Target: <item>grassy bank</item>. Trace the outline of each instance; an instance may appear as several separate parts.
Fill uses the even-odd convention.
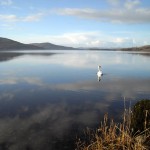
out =
[[[123,121],[120,123],[116,123],[112,120],[110,120],[109,121],[107,113],[104,117],[104,120],[100,123],[100,127],[95,131],[88,129],[86,131],[86,135],[87,137],[85,141],[79,140],[77,143],[77,149],[75,150],[149,150],[150,148],[150,112],[149,105],[146,103],[150,104],[150,101],[147,101],[144,105],[146,105],[145,110],[142,110],[143,109],[143,101],[142,100],[142,104],[137,103],[137,105],[135,105],[133,110],[129,109],[130,110],[125,109],[124,112],[123,117]],[[141,111],[145,114],[143,120],[145,121],[141,122],[135,121],[135,117],[139,116],[137,115],[138,114],[141,115],[138,111],[135,115],[136,108],[142,108]],[[134,122],[134,126],[135,126],[136,126],[136,130],[134,130],[132,123]],[[143,129],[143,130],[138,130],[137,126],[139,126],[139,129],[140,129],[142,125]],[[135,122],[138,123],[135,125]]]

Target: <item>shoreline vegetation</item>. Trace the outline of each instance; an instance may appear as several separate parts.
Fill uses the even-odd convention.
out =
[[[99,50],[112,51],[132,51],[145,52],[150,52],[150,45],[144,45],[146,46],[135,47],[121,48],[86,48],[89,50]]]
[[[17,51],[22,50],[92,50],[90,51],[94,50],[99,51],[103,50],[108,51],[133,51],[146,52],[150,52],[150,45],[147,45],[139,47],[120,48],[106,48],[92,47],[88,47],[86,48],[82,47],[78,48],[59,45],[57,45],[50,43],[47,42],[43,43],[33,43],[27,44],[21,43],[17,41],[12,40],[7,38],[0,37],[0,51],[6,50],[4,51],[11,50],[19,50]]]
[[[114,120],[109,120],[108,118],[108,114],[104,115],[104,119],[100,124],[99,128],[94,131],[89,129],[88,127],[86,131],[85,132],[85,137],[80,139],[76,142],[77,147],[76,150],[149,150],[150,148],[150,100],[141,100],[134,105],[132,109],[131,108],[127,109],[125,107],[123,115],[123,121],[120,123],[115,123]]]

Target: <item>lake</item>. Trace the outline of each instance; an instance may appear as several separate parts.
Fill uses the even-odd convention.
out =
[[[106,113],[117,121],[121,120],[122,115],[124,108],[124,101],[125,99],[127,109],[140,99],[150,99],[150,53],[127,52],[111,51],[56,51],[42,51],[0,52],[0,150],[70,150],[75,149],[77,138],[81,136],[86,127],[93,128],[93,129],[98,127],[103,116]],[[101,78],[97,78],[97,70],[98,64],[102,66],[103,75]]]

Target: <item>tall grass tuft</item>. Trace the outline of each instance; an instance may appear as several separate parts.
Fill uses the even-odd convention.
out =
[[[131,125],[131,121],[132,113],[131,109],[126,109],[124,110],[123,121],[120,123],[115,123],[113,120],[109,121],[108,118],[108,114],[104,115],[104,119],[103,120],[100,124],[99,128],[95,131],[88,129],[86,131],[86,135],[88,136],[88,140],[84,141],[84,142],[79,139],[77,143],[76,142],[77,146],[76,150],[149,150],[150,148],[150,128],[145,128],[144,131],[141,132],[137,131],[136,133],[132,131]],[[146,112],[146,116],[144,117],[147,117],[147,113],[150,113],[148,109]],[[144,125],[146,126],[145,123],[144,121]]]

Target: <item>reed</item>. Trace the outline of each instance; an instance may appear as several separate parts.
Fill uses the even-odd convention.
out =
[[[123,121],[120,123],[115,123],[112,119],[111,122],[108,118],[108,114],[104,115],[104,119],[103,120],[100,124],[99,128],[95,131],[88,129],[86,131],[87,138],[85,138],[89,140],[84,141],[78,140],[76,150],[149,150],[150,148],[150,128],[145,128],[145,130],[141,132],[137,131],[136,133],[133,133],[131,126],[131,121],[132,113],[131,109],[125,109],[124,112],[123,117]],[[147,117],[147,113],[150,113],[150,112],[146,111],[146,113],[145,117]],[[147,122],[143,122],[145,127]]]

